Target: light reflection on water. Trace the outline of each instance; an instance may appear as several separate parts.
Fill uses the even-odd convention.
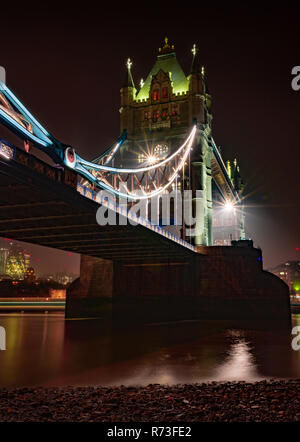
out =
[[[228,355],[226,359],[216,368],[213,378],[216,381],[234,381],[247,380],[251,382],[261,380],[263,376],[259,376],[257,369],[255,358],[251,352],[251,344],[242,338],[243,339],[237,339],[231,346],[228,351]]]
[[[46,386],[63,385],[144,385],[151,383],[171,384],[210,381],[233,381],[242,380],[251,382],[272,377],[289,378],[300,378],[300,351],[296,352],[291,349],[291,337],[290,330],[281,330],[273,324],[236,323],[233,325],[224,321],[183,321],[175,323],[153,324],[135,329],[113,330],[98,321],[64,321],[63,314],[0,314],[0,325],[6,327],[7,341],[7,351],[0,351],[0,386],[42,385]],[[293,315],[293,325],[300,325],[300,315]]]

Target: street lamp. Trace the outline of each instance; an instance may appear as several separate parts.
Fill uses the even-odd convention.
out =
[[[226,212],[232,212],[234,208],[234,205],[229,201],[228,201],[224,204],[224,208]]]

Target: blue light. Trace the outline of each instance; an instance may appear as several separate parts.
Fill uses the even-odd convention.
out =
[[[20,110],[22,114],[28,118],[32,122],[43,132],[46,137],[49,137],[50,135],[24,106],[13,93],[4,83],[0,81],[0,89],[4,94],[5,96],[11,100],[14,106]]]
[[[54,144],[48,139],[48,142],[46,142],[37,137],[28,131],[17,122],[5,112],[1,109],[0,110],[0,115],[4,121],[9,122],[9,124],[25,135],[27,139],[29,139],[34,142],[41,145],[41,146],[48,147]]]

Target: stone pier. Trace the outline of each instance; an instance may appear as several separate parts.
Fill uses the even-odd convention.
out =
[[[80,272],[80,277],[73,282],[67,291],[66,308],[66,318],[89,317],[100,317],[110,315],[112,308],[112,300],[114,292],[114,263],[111,261],[84,255],[81,255]]]
[[[285,283],[274,275],[263,270],[261,251],[252,247],[251,242],[243,241],[232,246],[214,247],[198,247],[197,252],[181,262],[171,262],[131,263],[118,261],[114,262],[86,256],[81,256],[81,276],[68,288],[67,297],[66,317],[100,317],[111,318],[121,321],[142,322],[187,319],[273,319],[289,322],[290,315],[289,290]]]

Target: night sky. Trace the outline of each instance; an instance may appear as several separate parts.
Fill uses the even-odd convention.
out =
[[[27,2],[23,10],[1,4],[1,31],[0,64],[7,69],[7,84],[39,120],[56,138],[75,147],[82,156],[92,159],[112,144],[119,135],[120,88],[124,77],[125,61],[129,56],[133,61],[133,75],[136,83],[147,76],[165,36],[174,44],[178,59],[187,74],[190,66],[192,44],[197,43],[201,62],[206,68],[208,86],[213,98],[213,135],[216,142],[221,147],[224,160],[237,157],[246,187],[246,211],[247,233],[263,251],[265,269],[287,260],[300,259],[299,213],[300,199],[299,164],[300,141],[299,137],[300,93],[291,89],[292,68],[300,64],[299,12],[290,6],[283,8],[266,6],[253,2],[248,6],[212,7],[203,6],[206,2],[182,2],[177,4],[170,2],[141,2],[113,2],[112,9],[96,9],[88,2],[82,2],[78,7],[52,3],[50,9],[45,5],[34,6]],[[69,271],[78,270],[78,257],[59,252],[28,245],[28,249],[42,261],[35,266],[42,272],[60,271],[64,266]],[[7,134],[0,127],[0,138]]]

